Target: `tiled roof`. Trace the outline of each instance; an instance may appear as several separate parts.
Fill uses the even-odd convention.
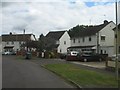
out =
[[[45,36],[47,37],[54,38],[52,39],[59,40],[61,37],[65,32],[66,31],[51,31]]]
[[[3,34],[2,37],[2,41],[27,41],[31,40],[31,35],[34,35],[32,34]]]
[[[101,30],[111,22],[113,21],[107,22],[107,20],[104,24],[92,26],[89,26],[83,30],[79,30],[81,31],[75,35],[77,36],[70,36],[74,38],[75,37],[82,37],[94,35]]]

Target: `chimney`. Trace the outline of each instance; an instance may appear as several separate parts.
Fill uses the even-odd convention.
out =
[[[12,35],[12,32],[10,32],[10,35]]]
[[[24,28],[23,34],[25,34],[25,30]]]
[[[108,21],[106,20],[104,20],[104,24],[108,24]]]

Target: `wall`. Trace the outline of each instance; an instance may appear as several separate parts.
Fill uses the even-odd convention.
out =
[[[92,35],[94,36],[88,36],[84,37],[85,41],[84,39],[84,43],[83,41],[83,37],[76,38],[72,38],[71,41],[71,46],[87,46],[96,45],[97,39],[96,35]],[[91,37],[91,41],[89,41],[89,37]],[[73,43],[73,39],[75,39],[75,43]],[[80,39],[80,43],[79,41]]]
[[[32,35],[31,36],[31,40],[36,41],[35,37]]]
[[[60,45],[58,47],[58,53],[67,53],[67,48],[71,46],[70,43],[70,37],[67,31],[66,31],[60,39],[59,41]],[[66,42],[66,44],[63,43]]]
[[[110,23],[99,32],[99,42],[101,46],[114,46],[114,33],[113,28],[115,28],[115,24],[112,22]],[[105,41],[101,41],[101,36],[104,35],[105,35]]]
[[[114,36],[115,38],[113,28],[115,28],[115,24],[112,22],[110,23],[99,32],[99,38],[100,48],[100,52],[99,50],[100,54],[102,49],[103,51],[103,54],[105,54],[107,53],[109,57],[110,56],[114,54],[114,44],[115,40],[114,42]],[[101,36],[105,36],[105,41],[103,41],[101,40]],[[105,53],[104,52],[105,50],[107,52]],[[108,48],[109,48],[109,49],[108,50]]]

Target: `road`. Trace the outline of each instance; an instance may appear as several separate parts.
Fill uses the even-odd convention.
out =
[[[73,88],[75,87],[71,85],[66,82],[62,79],[51,72],[43,68],[39,65],[29,61],[30,60],[18,60],[14,58],[16,57],[10,56],[3,56],[2,61],[2,88]]]

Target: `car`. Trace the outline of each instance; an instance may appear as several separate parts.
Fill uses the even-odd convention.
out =
[[[82,54],[80,58],[80,61],[85,61],[83,62],[92,61],[102,61],[103,59],[101,55],[99,54],[94,54],[90,53],[92,54]]]
[[[2,54],[6,55],[10,55],[12,53],[8,51],[7,51]]]
[[[115,61],[116,59],[116,54],[115,54],[110,57],[112,61]],[[117,58],[120,63],[120,54],[117,54]]]
[[[60,59],[66,59],[67,53],[63,53],[61,54],[60,55]]]
[[[79,60],[78,56],[79,54],[79,52],[75,51],[71,51],[67,53],[66,60],[69,61]]]

